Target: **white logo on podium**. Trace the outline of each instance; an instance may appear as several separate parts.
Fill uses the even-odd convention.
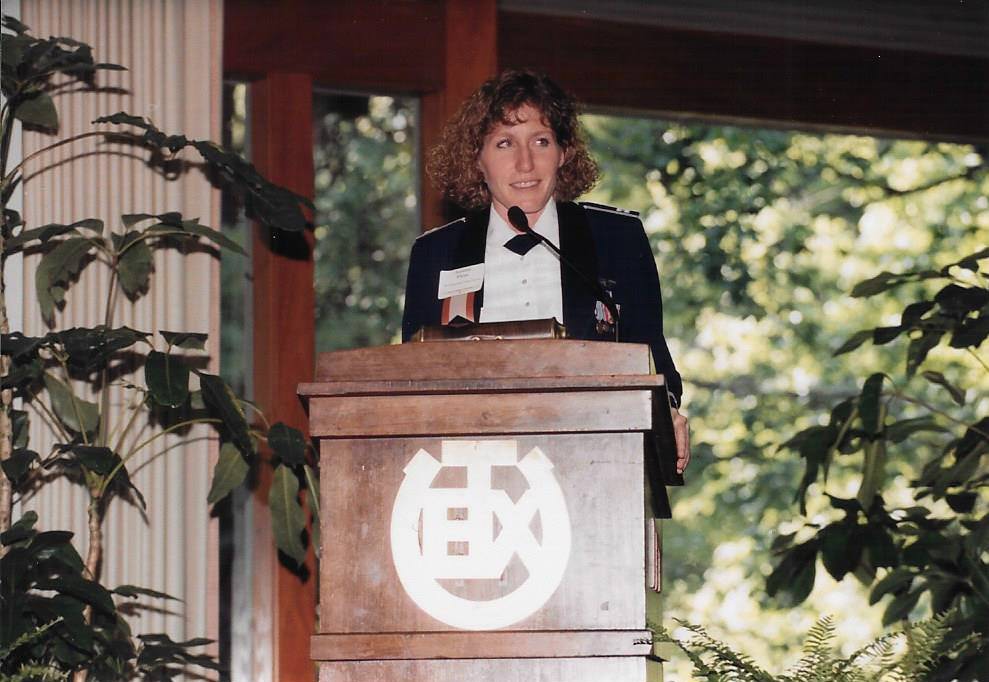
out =
[[[486,630],[512,625],[540,609],[560,585],[571,548],[571,527],[563,493],[552,472],[553,464],[537,446],[533,448],[519,461],[516,441],[493,440],[489,441],[442,441],[442,463],[421,448],[404,469],[405,477],[397,493],[391,521],[391,544],[394,564],[403,587],[415,603],[434,618],[453,627],[470,630]],[[450,578],[463,581],[498,580],[517,554],[529,576],[512,591],[497,598],[477,601],[453,594],[437,581]],[[503,489],[492,489],[492,467],[517,467],[529,485],[515,503]],[[451,488],[429,487],[443,467],[466,467],[467,487]],[[531,526],[538,512],[542,538],[538,541]]]

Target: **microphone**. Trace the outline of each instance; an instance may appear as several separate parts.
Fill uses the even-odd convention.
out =
[[[615,341],[619,341],[619,323],[620,319],[618,307],[613,298],[601,285],[598,281],[594,280],[578,268],[561,253],[560,249],[544,236],[535,231],[530,227],[524,211],[519,206],[511,206],[507,213],[509,220],[513,227],[547,246],[559,258],[561,262],[580,278],[583,283],[589,287],[594,294],[596,299],[606,307],[615,322]]]

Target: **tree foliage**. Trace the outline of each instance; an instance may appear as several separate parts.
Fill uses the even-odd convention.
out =
[[[409,247],[418,229],[415,151],[415,109],[412,99],[323,94],[317,97],[315,157],[316,203],[315,249],[316,347],[320,351],[388,344],[399,334]]]
[[[603,170],[603,180],[588,198],[640,211],[655,251],[663,288],[666,337],[686,383],[685,396],[696,448],[686,487],[675,495],[674,520],[664,528],[666,609],[749,638],[751,649],[763,660],[783,659],[793,643],[792,622],[836,607],[820,589],[833,575],[857,575],[855,557],[883,556],[891,548],[870,530],[850,536],[826,533],[827,552],[799,544],[807,539],[803,521],[840,522],[846,514],[819,493],[823,475],[835,498],[854,501],[862,468],[843,466],[855,458],[838,455],[821,462],[815,484],[792,447],[818,453],[829,446],[821,435],[832,425],[831,408],[861,396],[867,376],[882,374],[884,395],[907,366],[902,349],[923,332],[909,327],[911,314],[932,325],[936,309],[904,311],[914,300],[934,301],[936,281],[907,273],[932,273],[985,248],[989,221],[987,151],[974,146],[603,116],[585,116],[590,145]],[[945,407],[955,417],[972,424],[984,406],[984,369],[969,353],[963,359],[946,354],[951,334],[946,331],[909,384],[916,398]],[[905,499],[909,480],[921,474],[923,461],[939,457],[948,433],[935,430],[916,404],[899,403],[884,416],[898,442],[886,455],[885,498]],[[901,285],[872,298],[848,296],[855,284],[883,271],[903,273]],[[770,554],[792,541],[797,540],[782,589],[771,600],[760,587],[781,561]],[[779,623],[777,638],[756,638],[738,622]],[[808,488],[806,520],[791,504],[800,486]],[[864,596],[855,620],[872,620]],[[801,594],[814,605],[789,609]],[[854,353],[833,354],[845,344],[860,345]],[[958,425],[938,417],[936,427],[957,429]],[[959,389],[967,395],[964,408],[956,404]],[[913,358],[920,358],[923,342],[915,342]],[[879,380],[873,379],[866,394],[874,395]],[[876,449],[870,461],[875,465],[884,455]],[[802,435],[780,450],[800,430]]]

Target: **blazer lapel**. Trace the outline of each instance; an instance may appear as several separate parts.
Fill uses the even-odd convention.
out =
[[[466,224],[455,250],[452,269],[483,263],[485,256],[485,249],[489,215],[488,210],[469,213],[466,217]],[[474,319],[479,321],[481,308],[483,301],[483,283],[481,288],[474,297]]]
[[[598,278],[597,262],[591,229],[583,209],[577,204],[570,202],[562,202],[557,205],[560,231],[560,248],[563,255],[581,272],[594,281]],[[561,279],[564,315],[564,323],[570,338],[593,339],[598,336],[595,329],[596,321],[594,315],[596,300],[594,293],[587,284],[566,265],[561,264]]]

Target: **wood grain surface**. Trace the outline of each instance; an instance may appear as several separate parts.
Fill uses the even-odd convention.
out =
[[[537,631],[382,633],[330,634],[325,632],[312,637],[311,656],[316,661],[446,659],[465,658],[564,658],[586,656],[646,656],[652,651],[652,633],[648,630],[628,630],[624,631]]]
[[[643,462],[643,435],[635,434],[609,434],[521,436],[517,438],[520,458],[537,445],[555,466],[553,472],[562,489],[569,514],[573,536],[569,561],[560,586],[539,612],[512,626],[511,630],[635,630],[645,628],[645,586]],[[456,630],[425,613],[405,593],[394,567],[389,533],[392,508],[408,462],[421,448],[439,459],[443,441],[435,438],[393,439],[323,440],[321,446],[322,541],[324,550],[320,568],[320,631],[328,633],[425,632]],[[525,579],[524,567],[517,561],[510,564],[502,580],[445,581],[446,588],[465,598],[480,601],[500,597]],[[513,469],[506,468],[503,478],[492,478],[492,485],[502,486],[515,499],[527,486],[524,478]]]

